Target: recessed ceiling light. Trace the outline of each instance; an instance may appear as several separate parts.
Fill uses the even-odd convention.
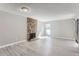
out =
[[[29,10],[29,8],[24,6],[25,7],[21,7],[20,10],[20,11],[24,12],[28,12]]]

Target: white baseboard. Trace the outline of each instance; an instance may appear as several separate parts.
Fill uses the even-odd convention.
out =
[[[27,40],[22,40],[20,41],[19,41],[11,43],[4,45],[0,46],[0,48],[2,48],[14,45],[20,43],[25,42]]]
[[[62,39],[71,40],[75,40],[75,38],[71,38],[63,37],[53,37],[57,39]]]

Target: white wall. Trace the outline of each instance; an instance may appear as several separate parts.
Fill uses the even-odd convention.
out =
[[[39,23],[41,24],[39,30],[41,30],[42,26],[44,29],[44,24],[48,23],[51,24],[51,37],[54,38],[59,38],[68,39],[75,40],[75,18],[70,18],[72,19],[64,19],[53,21],[43,22]]]
[[[75,38],[75,18],[72,19],[62,20],[57,21],[53,21],[52,24],[52,37],[59,38],[70,39],[74,40]]]
[[[42,36],[43,36],[43,35],[44,23],[40,21],[38,21],[37,26],[37,37]]]
[[[25,18],[21,16],[15,15],[5,12],[0,11],[0,46],[3,45],[4,45],[18,41],[20,41],[24,39],[26,33],[25,29],[26,25],[26,18]]]

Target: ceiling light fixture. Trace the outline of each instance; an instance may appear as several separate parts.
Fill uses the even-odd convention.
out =
[[[24,12],[28,12],[29,10],[29,8],[27,7],[22,7],[21,6],[20,11]]]

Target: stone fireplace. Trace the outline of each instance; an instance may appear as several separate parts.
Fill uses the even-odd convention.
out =
[[[36,38],[37,26],[37,20],[29,17],[27,17],[27,40],[29,41],[35,38]]]

